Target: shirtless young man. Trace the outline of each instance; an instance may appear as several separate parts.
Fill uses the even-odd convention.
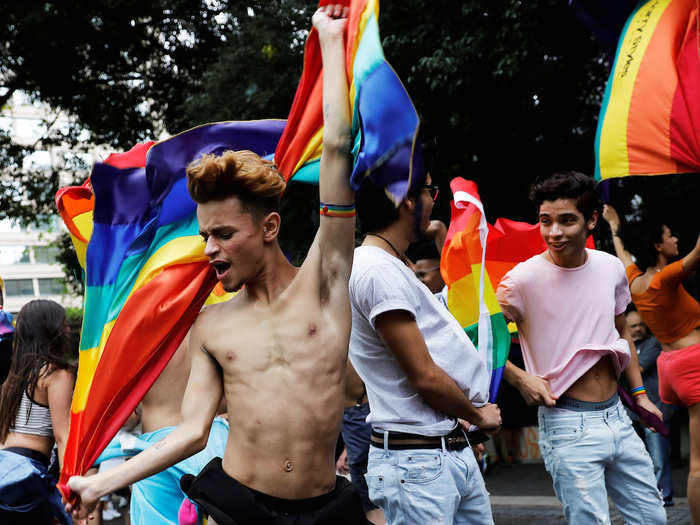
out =
[[[334,212],[335,206],[353,207],[354,195],[348,183],[350,168],[350,119],[343,39],[347,11],[336,5],[317,10],[312,21],[319,34],[323,64],[324,137],[319,190],[322,210],[327,203],[329,211],[321,216],[319,230],[303,265],[299,269],[288,263],[277,242],[281,219],[276,209],[284,184],[276,170],[250,152],[226,153],[220,158],[205,158],[188,169],[188,188],[198,204],[198,222],[207,246],[205,250],[227,292],[246,286],[233,300],[208,308],[198,318],[191,331],[192,367],[181,411],[181,423],[169,436],[114,470],[88,478],[72,477],[68,485],[81,499],[73,514],[82,518],[101,495],[159,471],[202,449],[223,391],[230,416],[230,432],[223,460],[213,460],[190,485],[188,495],[203,507],[217,523],[364,523],[364,516],[359,497],[347,480],[336,478],[334,452],[343,410],[345,365],[351,325],[348,282],[352,264],[355,220]]]
[[[636,396],[637,404],[661,417],[660,411],[652,404],[644,393],[634,344],[627,330],[625,312],[630,296],[623,266],[613,255],[585,248],[586,238],[596,226],[598,201],[593,180],[579,172],[559,173],[532,186],[531,199],[538,210],[541,234],[548,250],[516,265],[502,280],[497,292],[497,298],[507,318],[517,323],[527,372],[511,364],[507,365],[505,379],[520,389],[526,399],[540,401],[539,416],[540,448],[568,523],[576,524],[609,523],[608,494],[628,524],[664,524],[666,519],[649,456],[618,397],[616,380],[622,372]]]

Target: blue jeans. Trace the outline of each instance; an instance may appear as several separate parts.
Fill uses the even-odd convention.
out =
[[[672,478],[670,452],[671,446],[670,439],[657,432],[652,432],[649,428],[644,428],[645,438],[648,450],[652,460],[658,487],[665,503],[671,503],[673,499],[672,494]]]
[[[539,407],[540,448],[545,462],[545,467],[552,477],[555,493],[563,505],[565,517],[570,524],[610,524],[608,495],[628,525],[641,524],[666,524],[666,515],[654,476],[652,462],[641,440],[632,428],[631,421],[620,401],[615,406],[602,410],[579,412],[557,408]]]
[[[369,500],[368,491],[364,475],[367,471],[368,453],[370,445],[371,425],[365,421],[369,413],[369,403],[345,408],[341,431],[347,452],[347,460],[350,472],[352,484],[356,487],[362,500],[363,507],[366,512],[378,508]]]
[[[370,500],[383,509],[388,525],[493,524],[489,496],[472,450],[468,447],[460,451],[440,449],[393,450],[370,446],[367,472],[366,476]]]

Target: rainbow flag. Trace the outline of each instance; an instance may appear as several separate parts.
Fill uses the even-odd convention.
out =
[[[515,324],[508,325],[498,303],[495,293],[501,280],[515,265],[546,250],[546,245],[540,234],[539,225],[499,218],[492,226],[487,221],[476,183],[459,177],[452,180],[450,186],[454,195],[451,205],[451,220],[441,258],[441,273],[448,288],[448,308],[477,347],[484,360],[491,375],[490,401],[495,402],[510,348],[511,333],[516,331]],[[589,236],[586,247],[594,248],[593,239]]]
[[[350,184],[357,190],[367,175],[379,186],[386,188],[387,195],[398,205],[408,192],[425,180],[421,146],[418,139],[419,119],[411,100],[401,82],[385,58],[382,50],[378,24],[379,0],[344,0],[344,4],[350,7],[346,36],[346,69],[349,85],[352,121],[353,151],[354,161]],[[318,33],[312,28],[306,43],[303,72],[288,119],[288,123],[278,145],[274,159],[280,171],[288,179],[294,175],[294,180],[317,183],[322,144],[323,125],[322,104],[322,65]],[[335,2],[324,0],[321,5]]]
[[[595,176],[597,180],[634,175],[651,175],[700,172],[700,105],[697,100],[700,89],[700,60],[698,26],[698,0],[650,0],[640,2],[629,17],[620,37],[614,64],[607,85],[601,109],[595,143],[596,163]]]
[[[196,205],[187,192],[185,170],[187,164],[206,153],[220,153],[226,150],[250,149],[262,156],[272,154],[284,127],[285,121],[264,120],[247,122],[225,122],[200,126],[161,142],[141,144],[124,154],[111,155],[105,162],[95,164],[88,182],[78,187],[61,189],[57,195],[57,206],[72,236],[85,272],[84,318],[80,346],[78,375],[71,408],[70,430],[59,485],[64,496],[71,497],[66,483],[70,476],[85,473],[147,392],[183,339],[205,301],[219,302],[231,296],[221,291],[212,293],[217,281],[204,253],[204,244],[198,233]]]

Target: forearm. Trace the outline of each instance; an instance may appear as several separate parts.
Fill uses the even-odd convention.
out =
[[[100,497],[153,475],[202,450],[206,446],[208,432],[203,434],[186,425],[180,425],[162,440],[118,466],[92,477],[93,487]]]
[[[504,372],[503,378],[507,383],[516,388],[519,389],[522,382],[523,377],[526,372],[522,369],[513,364],[510,360],[507,360]]]
[[[435,365],[435,368],[430,375],[426,375],[423,379],[415,382],[414,386],[426,403],[436,410],[453,417],[467,420],[474,424],[478,425],[481,419],[481,414],[451,377],[440,368]]]
[[[320,39],[323,68],[323,113],[324,119],[322,163],[319,184],[321,201],[332,204],[351,204],[354,200],[354,195],[349,185],[349,161],[351,142],[348,89],[343,40],[342,35],[332,35]]]
[[[632,388],[643,386],[643,383],[641,375],[639,362],[634,342],[628,335],[622,336],[628,343],[630,347],[630,361],[623,373],[629,387]]]

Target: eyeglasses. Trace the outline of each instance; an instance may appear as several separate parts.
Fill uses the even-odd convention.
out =
[[[439,187],[436,185],[423,185],[422,184],[421,189],[426,189],[430,192],[428,193],[434,202],[436,200],[439,193]]]
[[[419,271],[415,272],[416,277],[420,280],[424,279],[428,274],[432,272],[440,269],[440,268],[439,264],[438,266],[423,271]]]

